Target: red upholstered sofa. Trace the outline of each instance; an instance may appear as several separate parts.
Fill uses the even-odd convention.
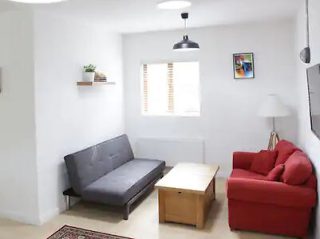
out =
[[[316,203],[316,180],[310,161],[304,153],[294,145],[288,141],[282,140],[276,146],[275,151],[263,151],[258,153],[240,152],[235,152],[233,156],[233,170],[227,182],[227,191],[229,215],[229,225],[232,230],[245,230],[284,235],[303,238],[307,235],[311,212]],[[275,157],[269,172],[259,173],[252,169],[253,163],[260,164],[256,170],[262,171],[258,168],[266,162],[264,155]]]

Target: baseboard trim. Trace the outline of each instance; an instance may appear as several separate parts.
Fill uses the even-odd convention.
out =
[[[39,224],[41,225],[49,221],[53,218],[59,215],[61,211],[60,209],[56,207],[57,208],[55,208],[51,210],[47,210],[44,214],[43,212],[40,216],[40,219]]]
[[[0,217],[4,218],[18,222],[26,224],[36,225],[40,225],[40,220],[37,218],[32,218],[27,215],[23,214],[20,214],[16,212],[10,211],[0,210]]]

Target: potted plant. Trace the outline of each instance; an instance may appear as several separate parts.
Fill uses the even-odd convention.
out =
[[[83,81],[89,82],[93,82],[94,81],[95,75],[96,66],[95,66],[91,64],[84,66],[83,79]]]

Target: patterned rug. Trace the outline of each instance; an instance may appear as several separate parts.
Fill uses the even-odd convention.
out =
[[[55,233],[51,236],[46,239],[133,239],[131,238],[130,238],[114,235],[88,230],[74,227],[66,225],[60,229]]]

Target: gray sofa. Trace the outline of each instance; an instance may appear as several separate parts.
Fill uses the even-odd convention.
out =
[[[158,179],[163,176],[163,171],[165,167],[165,162],[158,160],[134,158],[132,150],[127,135],[122,135],[118,137],[111,139],[99,144],[81,151],[65,156],[65,160],[72,188],[65,191],[64,195],[68,197],[68,203],[69,205],[70,196],[79,197],[86,201],[106,204],[118,207],[123,209],[123,217],[126,221],[130,212],[130,206],[143,195],[151,190]]]

